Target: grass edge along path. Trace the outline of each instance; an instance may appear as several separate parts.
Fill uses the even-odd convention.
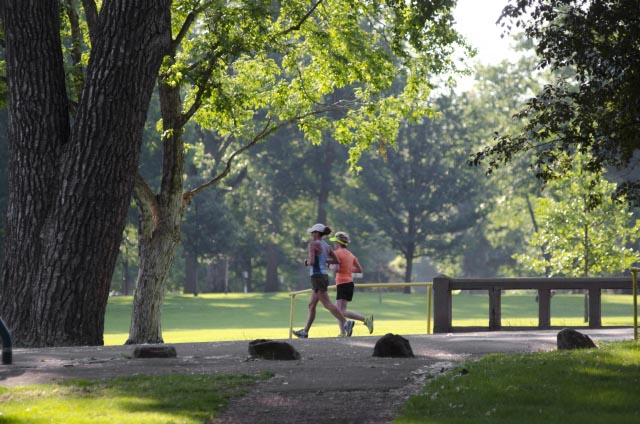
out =
[[[199,424],[209,421],[220,413],[227,405],[230,399],[245,394],[255,382],[271,377],[267,372],[256,376],[242,375],[177,375],[124,377],[105,380],[71,380],[63,382],[39,385],[12,387],[0,387],[0,423],[63,423],[67,424],[82,423],[125,423],[129,424],[172,423]]]
[[[599,349],[542,352],[527,354],[492,354],[475,361],[468,361],[450,371],[427,382],[419,394],[411,397],[394,423],[398,424],[415,423],[474,423],[489,422],[493,424],[510,423],[560,423],[564,424],[603,423],[640,423],[640,343],[630,342],[601,343]]]

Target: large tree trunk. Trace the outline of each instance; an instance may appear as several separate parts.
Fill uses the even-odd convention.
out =
[[[163,343],[161,328],[161,313],[165,283],[175,256],[175,250],[180,240],[181,232],[180,226],[184,209],[182,176],[184,165],[184,147],[181,114],[182,106],[179,87],[173,87],[161,82],[159,86],[160,102],[165,136],[163,140],[163,170],[160,194],[156,195],[141,177],[137,179],[134,195],[141,216],[139,235],[139,271],[133,305],[129,337],[125,344]]]
[[[228,284],[228,259],[225,257],[220,257],[212,263],[208,264],[206,268],[206,286],[209,292],[218,293],[229,293]]]
[[[0,303],[0,313],[13,333],[16,346],[103,345],[104,313],[133,185],[150,97],[161,60],[170,40],[169,1],[141,1],[134,3],[122,0],[105,2],[98,20],[98,33],[94,40],[84,86],[78,105],[73,128],[70,132],[58,22],[59,16],[58,3],[21,0],[6,0],[1,3],[5,37],[9,94],[9,137],[10,141],[9,200]]]
[[[132,315],[129,337],[125,344],[158,343],[163,343],[161,327],[161,311],[163,299],[164,282],[169,271],[175,254],[175,248],[179,242],[180,234],[165,216],[155,227],[153,232],[141,231],[139,239],[139,268],[138,279],[134,296]],[[149,225],[148,224],[142,224],[142,228]]]
[[[8,199],[2,280],[0,288],[0,315],[14,334],[14,344],[21,346],[39,346],[33,282],[38,268],[42,243],[39,233],[56,194],[52,181],[56,180],[57,157],[62,145],[69,140],[69,128],[64,69],[59,35],[57,3],[53,2],[38,2],[34,7],[27,2],[1,2],[6,46],[5,52],[8,82],[8,136],[9,142]]]

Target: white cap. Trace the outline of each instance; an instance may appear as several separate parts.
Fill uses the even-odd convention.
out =
[[[320,223],[316,223],[310,228],[308,230],[309,233],[318,232],[322,233],[324,232],[326,227],[325,225]]]

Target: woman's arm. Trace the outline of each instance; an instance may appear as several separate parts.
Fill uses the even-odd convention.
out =
[[[354,260],[352,272],[359,273],[363,273],[363,270],[357,258],[357,257],[354,256]]]
[[[328,258],[327,263],[332,264],[336,267],[332,268],[332,270],[339,272],[340,268],[340,260],[333,250],[330,247],[328,250]]]
[[[305,265],[309,266],[313,266],[315,263],[316,247],[316,243],[317,242],[313,241],[308,244],[308,256],[306,260],[305,261]]]

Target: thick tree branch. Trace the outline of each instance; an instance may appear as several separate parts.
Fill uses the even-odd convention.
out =
[[[236,157],[250,148],[278,129],[285,125],[284,123],[280,125],[271,125],[271,120],[265,126],[260,133],[255,136],[251,141],[232,153],[228,159],[227,159],[225,167],[222,172],[203,184],[183,194],[183,204],[189,204],[193,196],[209,187],[228,175],[231,171],[231,167]]]
[[[159,208],[156,196],[151,188],[144,178],[138,173],[136,176],[133,194],[134,199],[142,215],[142,225],[141,231],[143,231],[145,237],[150,238],[157,227],[159,222]]]
[[[227,160],[224,170],[208,181],[193,189],[184,193],[183,196],[183,200],[184,204],[189,204],[193,196],[211,186],[219,181],[230,173],[232,164],[236,157],[278,130],[292,123],[303,119],[307,117],[325,113],[333,108],[324,109],[313,111],[301,116],[295,117],[277,124],[272,124],[271,120],[268,121],[260,132],[249,142],[231,154]]]
[[[174,39],[171,43],[169,55],[174,57],[177,49],[181,44],[184,38],[185,38],[196,19],[203,10],[204,8],[199,1],[198,1],[193,9],[187,16],[180,30]]]
[[[89,31],[89,35],[92,46],[96,39],[97,28],[98,24],[98,12],[96,4],[94,0],[82,0],[86,20]]]

